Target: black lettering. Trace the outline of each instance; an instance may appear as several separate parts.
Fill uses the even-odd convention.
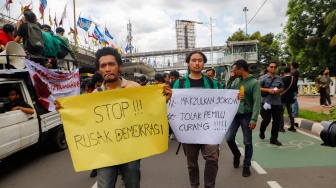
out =
[[[79,144],[84,147],[86,146],[84,144],[80,142],[82,140],[82,136],[78,135],[75,135],[74,138],[76,143],[76,147],[78,150],[78,144]]]
[[[100,114],[96,112],[97,108],[100,108],[100,106],[98,106],[94,108],[94,112],[96,115],[101,117],[101,120],[100,121],[96,121],[96,123],[99,123],[103,121],[103,116]]]
[[[104,130],[104,134],[106,138],[106,140],[110,140],[108,141],[113,142],[112,139],[109,138],[109,132],[108,132]]]
[[[121,119],[122,117],[122,113],[120,104],[116,103],[112,105],[112,112],[115,118],[117,119]],[[120,112],[120,114],[117,114],[120,116],[116,117],[115,110],[117,109],[113,108],[116,106],[115,105],[118,105]]]
[[[108,115],[108,120],[110,120],[109,112],[108,107],[110,104],[105,104],[107,105],[101,105],[106,107],[107,117]]]

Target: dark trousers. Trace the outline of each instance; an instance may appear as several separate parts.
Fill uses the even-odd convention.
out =
[[[320,94],[320,105],[326,105],[326,100],[328,99],[327,95],[328,95],[325,88],[320,88],[319,92]],[[330,96],[329,99],[330,101]],[[328,102],[330,102],[329,100]]]
[[[292,105],[294,104],[288,103],[283,103],[282,107],[283,105],[283,108],[281,118],[280,124],[280,128],[284,128],[284,110],[287,109],[288,115],[289,115],[291,128],[294,128],[294,118],[292,110]]]
[[[215,187],[215,183],[218,170],[219,147],[219,145],[197,144],[183,144],[183,147],[187,160],[188,169],[189,173],[189,177],[190,183],[192,188],[198,188],[200,183],[199,180],[199,175],[200,177],[199,170],[198,161],[199,151],[201,151],[202,155],[206,162],[205,161],[204,176],[204,187],[207,188],[213,188]]]
[[[271,109],[265,110],[263,107],[264,104],[262,104],[261,107],[260,114],[263,120],[262,121],[260,127],[260,132],[264,133],[272,118],[272,123],[271,136],[270,140],[272,141],[276,141],[278,138],[278,134],[282,112],[283,110],[282,105],[271,105]]]

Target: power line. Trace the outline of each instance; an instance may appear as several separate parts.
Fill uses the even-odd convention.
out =
[[[267,1],[267,0],[264,1],[264,2],[255,14],[248,23],[247,23],[244,29],[243,30],[247,27],[248,24],[249,26],[249,24],[255,17],[264,5]]]

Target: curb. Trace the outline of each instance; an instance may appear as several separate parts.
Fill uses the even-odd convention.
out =
[[[320,135],[321,132],[324,128],[321,123],[319,123],[312,121],[301,118],[294,118],[295,123],[297,123],[298,127],[302,128],[306,130],[314,133],[318,135]],[[284,122],[289,123],[290,123],[290,121],[289,117],[285,116],[284,117]]]

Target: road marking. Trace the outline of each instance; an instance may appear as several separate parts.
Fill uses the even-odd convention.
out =
[[[267,174],[267,172],[255,161],[251,161],[251,163],[252,167],[256,170],[258,174]],[[244,156],[245,152],[244,148],[240,147],[237,148],[239,149],[242,156]]]
[[[251,164],[254,169],[259,173],[257,174],[267,174],[267,172],[255,161],[251,161]]]
[[[93,188],[97,188],[97,182],[95,182],[95,184],[91,187]]]
[[[275,181],[269,181],[267,182],[271,188],[283,188]]]
[[[318,140],[321,140],[320,137],[313,135],[309,133],[307,133],[298,129],[296,129],[297,131],[298,132],[305,135]]]

